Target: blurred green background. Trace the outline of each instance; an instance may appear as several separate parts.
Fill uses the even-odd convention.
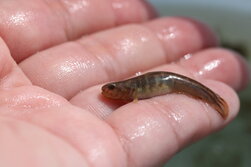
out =
[[[214,134],[187,148],[173,157],[164,167],[235,167],[251,167],[251,84],[249,84],[248,88],[239,93],[241,101],[241,110],[238,116],[231,124],[221,131]],[[198,19],[210,25],[219,36],[223,47],[231,48],[241,53],[245,59],[247,59],[251,66],[251,1],[243,0],[236,1],[232,0],[213,0],[209,1],[195,0],[178,0],[174,1],[168,0],[149,0],[157,9],[161,15],[170,16],[176,15],[183,16],[187,16]]]

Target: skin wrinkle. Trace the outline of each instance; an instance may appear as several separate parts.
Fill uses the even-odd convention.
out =
[[[62,4],[64,3],[60,0],[59,3],[62,8],[65,12],[62,12],[67,14],[62,15],[64,16],[60,15],[61,17],[62,19],[63,17],[63,22],[61,22],[65,25],[61,27],[63,27],[66,40],[67,41],[73,40],[72,39],[72,35],[69,35],[72,33],[69,33],[74,31],[72,26],[69,26],[73,23],[71,23],[70,14],[68,10],[67,10],[65,5]]]
[[[78,40],[76,42],[81,48],[82,49],[91,54],[94,59],[97,60],[98,63],[96,64],[100,64],[103,68],[102,67],[103,71],[105,71],[107,79],[107,80],[111,80],[111,74],[116,76],[120,76],[118,75],[116,75],[117,71],[113,64],[119,64],[113,62],[117,62],[116,56],[113,56],[112,52],[102,43],[93,36],[92,35],[91,40],[95,42],[96,43],[94,44],[100,48],[102,48],[102,53],[104,50],[105,54],[102,54],[102,56],[106,55],[102,59],[98,57],[98,55],[94,53],[93,52],[90,48],[89,50],[87,45],[86,47],[86,44]],[[113,57],[113,59],[110,58]],[[111,57],[109,56],[112,55]],[[87,89],[86,87],[85,89]],[[104,63],[105,62],[107,63]]]
[[[64,10],[65,10],[67,14],[68,15],[64,17],[65,25],[66,25],[65,27],[65,31],[68,41],[70,40],[77,39],[78,37],[85,34],[84,32],[78,35],[80,36],[77,37],[78,36],[74,37],[73,37],[74,35],[74,30],[73,26],[69,26],[72,25],[73,25],[75,24],[71,22],[72,20],[71,21],[70,17],[72,14],[71,10],[69,9],[68,8],[65,2],[65,1],[69,1],[67,0],[60,0],[60,2],[59,2]],[[84,0],[80,0],[82,1]]]
[[[85,57],[81,56],[75,55],[70,58],[72,59],[69,59],[60,64],[57,69],[60,69],[58,73],[58,77],[61,81],[62,80],[71,74],[73,74],[79,77],[82,77],[83,75],[84,74],[78,71],[82,70],[84,72],[90,70],[91,73],[96,65],[96,64],[92,59],[88,60],[85,60]],[[84,87],[84,84],[83,85]]]
[[[8,79],[8,78],[12,72],[13,70],[13,68],[12,67],[8,68],[10,65],[6,63],[1,65],[3,65],[2,69],[1,67],[0,76],[1,79],[0,82],[0,87],[1,87],[5,80]],[[7,66],[7,71],[6,69]]]
[[[111,6],[111,10],[113,14],[113,22],[112,20],[113,24],[112,26],[116,26],[115,27],[119,25],[120,25],[118,21],[118,15],[115,8],[114,7],[114,6],[112,1],[114,1],[114,0],[110,0],[111,4],[110,2]]]
[[[83,10],[84,7],[88,7],[90,5],[90,1],[88,0],[75,0],[71,1],[67,0],[61,0],[60,2],[62,3],[69,13],[73,13],[80,10]]]
[[[169,107],[171,106],[167,106],[166,103],[162,103],[161,101],[156,102],[158,103],[157,106],[154,102],[153,103],[150,99],[148,103],[145,103],[150,107],[154,107],[154,109],[158,111],[160,113],[165,116],[166,120],[170,120],[170,118],[167,114],[167,110],[170,114],[170,112],[173,112],[171,108]],[[175,141],[176,143],[174,144],[176,148],[180,148],[182,146],[181,142],[182,143],[180,138],[175,128],[174,129],[174,125],[168,121],[166,121],[171,128],[168,129],[171,129],[172,133],[173,134],[175,139],[176,139]]]
[[[110,0],[111,4],[111,8],[113,12],[114,16],[114,26],[116,26],[120,25],[120,20],[118,19],[119,15],[121,18],[120,14],[120,10],[126,7],[125,6],[126,1],[122,2],[124,1],[113,0]]]
[[[176,139],[176,151],[178,147],[179,148],[182,148],[190,143],[191,143],[197,140],[203,136],[203,134],[205,134],[210,133],[206,131],[206,132],[202,134],[198,134],[196,133],[198,132],[193,132],[193,134],[197,134],[198,135],[188,135],[192,137],[191,138],[187,138],[187,136],[185,136],[187,142],[186,143],[182,143],[182,141],[186,141],[178,134],[179,128],[174,128],[177,127],[179,127],[179,125],[177,126],[177,121],[173,119],[173,116],[169,114],[177,112],[174,110],[175,108],[174,106],[170,106],[166,104],[163,100],[158,100],[157,104],[155,104],[156,100],[153,99],[148,101],[150,105],[149,107],[154,106],[155,110],[159,111],[166,119],[170,121],[166,121],[168,124],[174,135]],[[205,121],[203,123],[205,127],[204,129],[213,128],[209,125],[213,123],[211,123],[211,119],[208,114],[208,112],[203,112],[203,114],[205,114],[207,122],[206,124]],[[204,108],[207,110],[209,110],[208,105],[203,103],[203,102],[196,101],[196,105],[198,105],[202,108]],[[193,119],[195,120],[190,122],[196,122],[196,117],[191,117],[194,116],[190,114],[190,118],[188,119]],[[179,94],[174,95],[177,96],[175,95],[180,96]],[[185,98],[190,98],[188,97],[182,97]],[[174,122],[175,124],[171,123]],[[186,117],[188,116],[183,116]],[[178,123],[180,124],[181,122]],[[200,122],[199,124],[201,124]],[[155,101],[152,101],[153,100]]]
[[[107,66],[109,68],[110,66],[114,67],[110,70],[112,71],[108,70],[108,76],[110,76],[109,79],[112,80],[121,79],[121,75],[123,77],[128,77],[133,75],[137,72],[149,69],[152,67],[149,67],[128,73],[127,71],[121,73],[124,73],[119,75],[117,74],[119,74],[116,69],[121,69],[120,66],[120,61],[118,60],[119,56],[120,55],[115,54],[112,52],[113,46],[111,47],[109,47],[105,41],[99,39],[94,36],[93,37],[97,42],[101,44],[102,45],[98,45],[101,46],[110,54],[106,54],[111,56],[109,57],[110,60],[108,61],[112,62]],[[165,53],[162,42],[158,39],[156,35],[151,29],[146,27],[146,26],[134,24],[131,24],[130,27],[132,30],[133,28],[137,30],[137,34],[133,37],[137,36],[136,40],[139,41],[144,42],[146,41],[142,41],[142,37],[148,39],[149,42],[149,38],[153,41],[157,42],[159,47],[162,51],[159,52],[164,53]],[[167,60],[160,63],[157,65],[164,64],[167,62],[168,56],[165,55],[167,54],[163,54],[163,57]],[[124,39],[120,38],[119,41],[115,41],[118,43],[119,47],[121,47],[121,39],[124,40]],[[131,39],[132,38],[131,31],[129,35],[130,36],[130,40],[134,40],[133,41],[135,44],[135,39]],[[113,66],[116,64],[118,64],[117,68]],[[127,74],[128,75],[123,75],[123,74]],[[112,59],[110,59],[110,57],[112,57]],[[113,76],[110,75],[112,74]],[[139,33],[140,31],[140,35]]]
[[[119,66],[120,62],[118,60],[119,57],[115,54],[109,46],[102,40],[101,40],[95,36],[92,36],[93,41],[95,41],[95,45],[96,43],[98,47],[103,49],[101,50],[105,52],[106,53],[102,55],[102,58],[98,58],[96,54],[94,54],[94,55],[98,61],[99,62],[101,63],[106,74],[108,80],[113,80],[117,78],[121,78],[118,76],[120,76],[118,70],[115,69],[119,69]],[[115,65],[118,64],[118,66]],[[105,62],[107,63],[102,63]],[[104,56],[105,54],[105,58]]]
[[[158,33],[160,32],[155,32],[155,31],[151,26],[150,28],[149,23],[152,23],[150,22],[148,23],[145,23],[143,24],[145,28],[146,28],[153,34],[154,34],[155,37],[159,44],[159,47],[160,45],[163,50],[163,54],[164,52],[166,56],[165,57],[166,59],[164,63],[166,63],[170,62],[170,58],[168,57],[170,57],[169,53],[165,51],[165,43],[160,40],[162,39],[158,38]]]
[[[72,27],[68,25],[72,25],[70,24],[66,24],[69,23],[71,19],[68,18],[70,18],[70,14],[66,7],[61,0],[59,1],[57,1],[59,5],[61,10],[65,12],[59,12],[53,8],[51,4],[50,5],[51,1],[49,0],[50,1],[46,0],[43,0],[43,3],[44,1],[48,9],[50,9],[50,12],[54,14],[58,14],[57,15],[58,18],[62,18],[63,21],[59,23],[64,24],[60,27],[63,27],[64,31],[64,34],[65,38],[64,36],[65,41],[70,41],[72,38],[70,34],[71,31],[73,31]],[[63,15],[61,14],[59,15],[58,13],[63,13]],[[60,20],[62,19],[57,19]],[[55,12],[56,11],[58,12]]]
[[[125,156],[125,162],[134,162],[132,157],[131,157],[129,153],[129,149],[125,146],[127,146],[129,142],[130,144],[131,142],[132,141],[125,136],[120,133],[120,130],[116,130],[118,129],[110,123],[111,122],[105,120],[105,121],[110,127],[113,131],[117,139],[121,145],[121,147]],[[127,166],[128,166],[128,164],[124,165]]]
[[[162,51],[162,52],[166,54],[165,55],[164,58],[165,56],[165,61],[163,61],[163,64],[171,62],[173,60],[170,60],[170,57],[169,52],[168,54],[165,50],[165,43],[160,40],[162,39],[158,38],[158,34],[154,32],[154,30],[146,25],[150,23],[145,23],[144,26],[141,27],[143,27],[152,33],[155,38],[155,41],[158,41],[159,45],[160,47],[161,45]]]
[[[201,108],[204,108],[206,112],[205,112],[204,112],[206,116],[207,119],[205,120],[208,120],[206,125],[203,126],[206,127],[202,129],[204,130],[202,131],[201,130],[200,133],[193,133],[189,139],[191,140],[187,142],[184,146],[185,148],[185,146],[195,142],[200,139],[204,136],[206,136],[203,134],[208,134],[211,132],[207,130],[206,132],[205,129],[211,128],[212,128],[212,118],[210,117],[208,112],[207,111],[210,109],[207,107],[210,107],[206,104],[202,104],[203,102],[198,103],[201,104],[199,105],[203,107]],[[192,118],[191,122],[195,122],[197,119],[194,117],[190,117]],[[206,123],[204,122],[203,122],[204,124]],[[201,131],[202,133],[203,132],[202,134]]]
[[[112,127],[112,125],[105,121],[101,120],[99,121],[103,121],[106,125],[107,123],[108,128],[109,126],[112,131],[114,135],[115,137],[116,135],[116,139],[120,144],[120,146],[122,150],[124,157],[125,157],[124,162],[125,163],[129,162],[127,161],[128,159],[127,153],[128,154],[124,148],[124,146],[120,139],[119,140],[118,134],[114,127]],[[124,165],[127,166],[127,165],[128,164]]]
[[[81,74],[75,72],[80,68],[87,69],[91,69],[94,64],[92,60],[85,60],[84,57],[85,56],[78,55],[74,55],[74,56],[69,58],[63,62],[60,63],[59,68],[61,72],[60,72],[62,77],[60,77],[60,80],[64,78],[64,75],[70,75],[66,73],[76,73],[77,76],[81,76]],[[74,44],[70,47],[72,48],[76,46],[76,48],[78,48],[82,49],[82,47],[80,47],[77,45],[76,44],[78,43],[73,42],[70,44]],[[85,61],[83,61],[84,59]],[[87,54],[88,56],[88,53]]]
[[[211,118],[209,117],[209,113],[207,111],[208,111],[210,106],[207,104],[199,101],[197,102],[196,102],[199,107],[204,108],[206,109],[202,111],[206,111],[202,113],[206,116],[204,120],[209,120],[207,121],[203,121],[202,125],[203,124],[205,128],[201,128],[195,130],[194,129],[192,134],[190,134],[189,141],[188,139],[184,145],[183,143],[183,147],[184,147],[189,144],[195,142],[193,141],[197,141],[199,138],[203,138],[201,137],[205,135],[203,134],[208,134],[209,132],[204,130],[205,129],[208,129],[206,128],[210,127]],[[191,122],[195,122],[199,119],[197,118],[192,115],[191,114],[190,120],[191,118]],[[203,130],[204,131],[200,131],[199,129],[203,129]],[[201,123],[200,121],[199,125],[201,125]],[[208,123],[205,123],[206,122]],[[204,133],[201,133],[202,132]]]
[[[65,136],[59,135],[61,134],[55,133],[57,132],[49,129],[51,128],[44,128],[48,131],[52,131],[50,132],[52,133],[59,137],[63,139],[71,145],[73,146],[71,147],[74,147],[79,153],[80,151],[80,153],[83,157],[87,157],[84,151],[83,151],[75,144],[69,139],[68,140]],[[88,163],[89,165],[90,163],[88,159],[87,158],[86,160]]]
[[[5,78],[13,71],[15,67],[14,66],[6,57],[7,56],[0,56],[1,67],[0,76],[1,80],[0,83],[0,85],[3,80],[3,78]],[[5,54],[10,54],[9,52],[7,53],[2,53]],[[1,63],[3,62],[8,62],[6,63]],[[6,59],[8,60],[5,60]]]
[[[165,50],[165,46],[164,41],[163,43],[159,37],[158,39],[157,33],[155,33],[153,29],[148,26],[149,23],[146,23],[142,24],[142,27],[148,31],[152,34],[151,36],[155,38],[154,40],[158,42],[158,44],[162,50],[161,52],[165,54],[164,55],[165,61],[162,62],[162,64],[165,64],[170,62],[169,53],[168,54]]]
[[[119,55],[118,57],[117,53],[112,51],[114,46],[107,45],[106,41],[100,39],[95,36],[93,36],[93,38],[99,45],[100,43],[99,47],[100,46],[109,54],[107,54],[109,58],[110,59],[106,58],[108,61],[109,59],[110,64],[105,67],[109,67],[112,64],[113,67],[115,64],[118,64],[119,66],[120,62],[118,61]],[[116,71],[118,70],[114,70],[119,68],[112,68],[111,71],[108,71],[108,75],[115,74],[116,74]],[[116,41],[117,44],[119,42],[120,44],[120,41]],[[117,76],[119,75],[114,75]]]
[[[208,124],[207,127],[211,129],[213,129],[213,125],[212,127],[213,123],[212,116],[211,118],[209,113],[211,112],[209,111],[211,107],[206,103],[205,104],[202,102],[200,102],[200,104],[204,110],[202,110],[206,112],[204,112],[205,114],[208,119],[206,120],[208,120]],[[193,139],[192,138],[192,142],[197,141],[195,140],[199,138],[197,138]],[[206,132],[204,133],[209,133],[207,132]],[[205,127],[204,129],[206,129]]]
[[[120,25],[122,24],[121,21],[122,20],[128,23],[136,22],[134,18],[134,20],[128,20],[128,18],[124,16],[123,10],[133,5],[131,4],[134,1],[132,0],[126,0],[128,1],[120,0],[110,0],[111,4],[111,9],[113,12],[114,17],[113,22],[113,23],[115,27]],[[136,19],[141,21],[149,19],[150,17],[148,12],[144,12],[147,14],[143,14],[142,10],[135,13],[135,8],[132,12],[136,15],[137,13]],[[134,6],[140,6],[139,3],[144,3],[144,7],[147,6],[147,3],[143,1],[144,2],[138,2],[143,0],[137,0],[134,2]],[[141,7],[137,8],[140,9],[141,9]],[[140,14],[142,15],[139,15]]]

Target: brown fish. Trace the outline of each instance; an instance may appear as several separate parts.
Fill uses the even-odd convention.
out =
[[[160,72],[151,72],[129,79],[117,82],[108,83],[102,87],[102,94],[106,97],[112,99],[116,99],[126,101],[130,101],[149,98],[170,93],[182,93],[194,98],[199,99],[207,103],[212,107],[225,119],[228,114],[228,106],[226,102],[218,95],[208,88],[202,84],[194,80],[182,75],[170,72],[158,71]]]

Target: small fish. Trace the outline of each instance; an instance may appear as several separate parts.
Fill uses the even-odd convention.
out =
[[[208,88],[200,83],[194,80],[182,75],[170,72],[164,72],[161,71],[157,72],[151,72],[129,79],[117,82],[108,83],[102,87],[102,94],[106,97],[112,99],[116,99],[126,101],[131,101],[141,99],[145,99],[153,97],[170,93],[178,93],[185,94],[189,96],[194,98],[199,99],[207,103],[213,108],[214,108],[225,120],[228,114],[228,106],[226,102],[218,95]]]

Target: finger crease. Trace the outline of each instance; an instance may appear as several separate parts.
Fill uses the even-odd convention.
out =
[[[126,147],[126,143],[127,144],[132,142],[125,136],[119,133],[119,130],[118,130],[108,122],[106,120],[107,125],[111,127],[111,128],[115,134],[115,137],[116,135],[118,141],[119,141],[120,144],[121,142],[121,147],[124,153],[125,157],[125,162],[132,162],[128,160],[132,160],[132,159],[129,153],[129,149]],[[129,166],[127,165],[129,164],[125,165],[125,166]]]
[[[46,0],[44,1],[48,8],[53,13],[53,17],[55,13],[56,15],[58,20],[62,20],[62,24],[64,24],[64,26],[62,26],[62,27],[64,31],[66,41],[72,40],[71,35],[70,35],[73,30],[72,26],[69,25],[72,25],[71,20],[72,19],[69,19],[71,14],[68,9],[65,5],[63,1],[62,0],[58,1],[57,2],[60,7],[60,10],[61,8],[63,12],[58,12],[58,10],[54,8],[55,7],[50,4],[52,2],[50,1],[47,2]]]

